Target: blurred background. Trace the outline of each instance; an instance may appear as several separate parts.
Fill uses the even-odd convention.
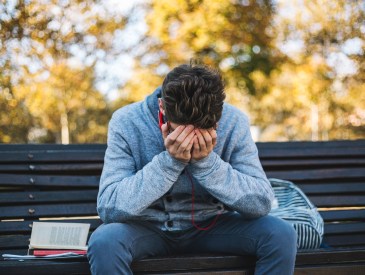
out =
[[[325,140],[365,138],[365,2],[361,0],[271,0],[107,0],[101,1],[83,0],[39,0],[35,1],[15,0],[1,0],[0,5],[0,143],[106,143],[108,121],[115,110],[125,105],[142,99],[160,85],[167,72],[176,66],[194,59],[220,70],[226,83],[227,100],[249,115],[252,126],[252,133],[256,141]]]

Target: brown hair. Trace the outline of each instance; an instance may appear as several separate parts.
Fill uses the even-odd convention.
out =
[[[223,102],[225,98],[224,86],[222,78],[218,71],[212,69],[205,66],[189,64],[191,65],[180,65],[169,72],[163,82],[162,89],[162,96],[166,118],[170,121],[179,124],[193,124],[195,127],[207,129],[215,126],[222,114],[223,106]]]

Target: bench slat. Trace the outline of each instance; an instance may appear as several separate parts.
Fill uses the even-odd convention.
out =
[[[323,210],[319,210],[320,214],[324,220],[326,222],[347,221],[358,221],[365,220],[365,209],[356,209],[352,210],[331,210],[327,211]]]
[[[356,206],[365,206],[365,195],[337,195],[335,196],[332,195],[328,196],[308,196],[312,203],[318,207],[342,207],[349,206],[347,207]]]
[[[222,269],[227,269],[228,265],[231,268],[253,267],[254,258],[250,256],[227,256],[223,257],[215,256],[183,256],[175,257],[177,256],[165,257],[160,259],[154,258],[142,260],[132,264],[132,269],[136,272],[157,272],[176,271],[183,270],[189,267],[189,270],[193,271],[212,269],[221,269],[219,274],[223,274]],[[308,255],[304,254],[298,254],[296,263],[308,263],[308,259],[310,259],[316,264],[326,264],[331,257],[336,257],[339,253],[332,255],[329,253],[323,252],[324,256],[318,253],[313,253]],[[19,266],[22,266],[24,271],[26,265],[31,269],[40,265],[45,267],[50,266],[59,265],[61,262],[53,261],[44,263],[38,260],[36,265],[31,261],[19,263]],[[344,263],[351,261],[349,257],[350,255],[353,261],[355,256],[364,254],[363,250],[362,252],[344,254],[347,252],[341,252],[341,256],[348,256],[343,259],[338,259]],[[2,262],[0,266],[11,266],[13,262]],[[305,267],[296,267],[296,275],[298,270],[304,270]],[[80,264],[84,262],[86,263],[86,259],[83,259]],[[352,265],[347,265],[346,271]],[[66,271],[62,265],[61,270]],[[318,273],[309,273],[313,275]],[[317,259],[319,255],[321,259]],[[310,270],[314,270],[312,266]],[[209,274],[216,274],[211,272]]]
[[[0,206],[0,219],[9,219],[24,218],[29,219],[29,218],[52,217],[66,217],[89,216],[97,216],[96,205],[96,201],[92,203],[74,204],[76,203],[64,204],[52,204],[21,206]]]
[[[288,148],[292,149],[305,148],[345,148],[360,147],[365,148],[365,144],[364,139],[361,139],[357,140],[341,140],[319,141],[314,142],[310,141],[298,141],[282,142],[278,141],[270,142],[257,142],[256,144],[259,149],[264,149],[268,148],[273,149],[280,149],[284,148],[284,149]]]
[[[269,148],[259,150],[259,157],[263,159],[272,159],[277,158],[281,159],[284,157],[285,159],[294,158],[306,158],[304,157],[311,158],[317,157],[319,158],[323,157],[327,158],[330,157],[334,158],[343,157],[361,157],[365,156],[365,147],[351,148],[322,148],[318,147],[316,148],[302,148],[294,149],[290,148],[284,149],[285,148],[277,149],[267,149]]]
[[[97,196],[98,190],[89,190],[67,191],[38,191],[14,192],[10,192],[0,193],[0,205],[11,204],[22,204],[26,203],[31,204],[38,203],[42,203],[59,202],[57,203],[66,202],[86,202],[88,201],[95,202]]]
[[[330,244],[330,246],[347,246],[345,247],[354,246],[361,246],[365,245],[365,232],[361,232],[363,233],[358,233],[350,235],[325,235],[323,241],[325,243]]]
[[[364,168],[338,168],[336,169],[329,169],[307,170],[297,170],[291,171],[293,170],[285,171],[267,171],[267,176],[270,178],[275,178],[288,180],[292,181],[317,180],[321,180],[336,179],[336,180],[343,179],[365,179]]]
[[[341,181],[343,182],[319,183],[305,183],[297,184],[303,192],[307,195],[330,194],[338,194],[355,193],[359,194],[360,193],[364,193],[365,195],[365,181],[359,182],[345,182]]]
[[[45,175],[24,175],[4,174],[0,174],[0,185],[17,186],[27,186],[31,187],[40,186],[48,186],[52,187],[57,186],[62,186],[85,187],[99,187],[100,176],[84,175],[82,177],[78,176]]]
[[[78,162],[80,163],[70,164],[66,163],[52,164],[35,163],[27,164],[4,164],[0,165],[0,171],[3,172],[18,172],[16,173],[23,172],[28,173],[31,171],[35,173],[38,172],[64,172],[68,173],[74,171],[88,171],[90,170],[96,172],[101,172],[103,166],[103,162],[97,163],[86,163]]]
[[[288,167],[295,168],[299,168],[308,169],[312,167],[320,168],[319,167],[325,168],[328,167],[342,167],[347,166],[352,167],[365,165],[365,159],[361,158],[361,159],[350,158],[352,159],[297,159],[293,161],[293,159],[287,160],[265,160],[265,159],[261,161],[262,165],[266,171],[274,171],[279,169],[288,169]],[[77,170],[75,171],[92,170],[97,170],[101,172],[103,165],[102,161],[98,162],[88,163],[79,162],[74,164],[63,163],[51,164],[41,163],[28,161],[27,164],[2,164],[0,167],[0,172],[21,172],[34,171],[32,172],[43,171],[51,172],[58,171],[67,172]]]
[[[63,151],[76,150],[81,151],[79,150],[85,151],[90,150],[94,151],[95,150],[101,150],[105,151],[107,147],[106,144],[91,143],[87,144],[88,143],[80,144],[66,144],[68,145],[60,144],[54,144],[48,143],[50,144],[0,144],[0,152],[13,151],[26,151],[24,152],[33,151],[44,151],[48,150],[57,151]],[[350,143],[349,146],[352,144],[354,143]]]
[[[0,236],[0,247],[3,249],[16,249],[27,248],[30,242],[30,235],[11,235],[7,236]]]
[[[364,233],[365,231],[365,222],[361,222],[363,223],[348,223],[338,224],[340,223],[326,224],[326,225],[324,229],[324,234],[326,235],[337,234],[341,234],[348,235],[351,233]]]
[[[30,234],[31,232],[33,221],[10,221],[6,222],[1,222],[0,225],[0,235],[9,234]],[[52,220],[44,220],[40,221],[36,220],[38,222],[52,222],[73,223],[89,223],[90,225],[90,229],[91,231],[95,230],[98,226],[102,224],[101,220],[99,219],[64,219],[60,218],[62,219]]]
[[[365,158],[337,158],[327,159],[309,158],[307,159],[277,159],[273,160],[267,159],[262,159],[261,163],[264,168],[269,171],[270,169],[274,170],[275,169],[282,168],[286,169],[289,167],[302,167],[306,169],[313,167],[319,168],[322,167],[333,167],[356,166],[363,166],[365,163]]]
[[[41,152],[37,151],[21,152],[1,152],[0,157],[0,163],[19,162],[27,162],[31,161],[42,162],[77,162],[81,161],[96,162],[100,162],[104,160],[105,151],[103,150],[88,151],[84,150],[76,151],[78,150],[68,150],[70,151],[64,150],[66,151],[53,151]]]

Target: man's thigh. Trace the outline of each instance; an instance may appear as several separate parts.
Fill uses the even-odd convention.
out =
[[[103,224],[97,228],[90,238],[89,242],[89,246],[93,251],[97,250],[104,251],[104,253],[111,253],[113,250],[117,255],[118,253],[125,254],[123,253],[130,254],[133,260],[136,260],[151,256],[169,255],[171,248],[168,240],[160,231],[160,230],[147,222],[128,222],[126,223],[117,223]]]
[[[243,218],[239,213],[228,213],[219,218],[216,224],[210,229],[206,231],[196,231],[190,236],[191,240],[184,248],[185,252],[194,253],[214,252],[223,253],[227,253],[240,255],[245,254],[257,255],[259,247],[263,245],[275,235],[279,246],[280,235],[285,239],[285,232],[292,229],[288,223],[278,218],[271,216],[266,216],[256,219],[249,219]]]

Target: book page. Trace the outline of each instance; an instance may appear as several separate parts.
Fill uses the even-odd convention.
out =
[[[62,249],[75,249],[86,250],[87,248],[86,243],[90,226],[90,224],[78,223],[68,223],[46,222],[33,222],[33,224],[29,248]]]

